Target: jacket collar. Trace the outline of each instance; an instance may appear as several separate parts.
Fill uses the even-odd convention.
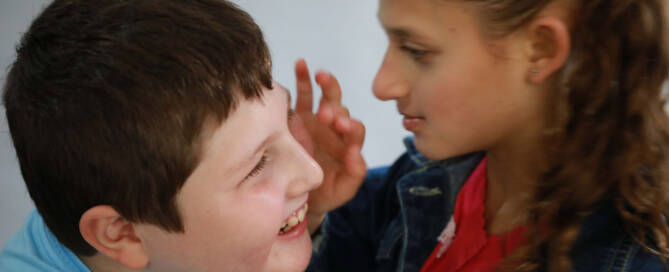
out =
[[[471,173],[485,155],[483,152],[468,154],[442,160],[430,160],[419,153],[415,146],[413,138],[409,137],[404,139],[404,143],[407,149],[407,153],[412,161],[417,167],[412,171],[403,175],[396,185],[398,197],[400,203],[402,234],[403,238],[401,255],[402,257],[399,261],[398,271],[418,271],[424,262],[437,244],[437,238],[452,215],[458,192]]]

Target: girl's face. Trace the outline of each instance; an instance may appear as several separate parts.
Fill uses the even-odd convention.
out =
[[[520,34],[513,33],[505,37],[493,40],[485,37],[473,6],[456,1],[418,0],[380,0],[378,17],[389,38],[389,44],[383,63],[376,76],[373,88],[375,96],[382,100],[395,100],[399,111],[404,117],[403,123],[406,129],[414,133],[416,146],[422,154],[431,159],[439,159],[481,150],[491,150],[510,141],[517,141],[526,132],[535,130],[543,116],[541,112],[545,94],[528,83],[527,43]]]
[[[307,230],[306,207],[309,192],[320,185],[323,175],[321,168],[310,155],[292,135],[288,115],[290,103],[287,90],[275,83],[275,89],[265,92],[262,101],[251,101],[241,98],[235,111],[219,126],[204,134],[203,154],[201,161],[177,195],[177,202],[185,229],[185,233],[168,233],[152,225],[142,225],[139,231],[150,259],[149,271],[301,271],[305,269],[311,256],[311,240]]]

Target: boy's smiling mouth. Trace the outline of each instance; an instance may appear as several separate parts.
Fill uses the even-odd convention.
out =
[[[284,221],[281,228],[278,233],[280,235],[285,235],[296,229],[295,227],[299,225],[303,222],[305,221],[308,208],[308,204],[305,203],[303,206],[296,211]]]

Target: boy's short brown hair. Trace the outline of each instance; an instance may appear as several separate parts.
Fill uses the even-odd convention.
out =
[[[232,4],[221,0],[55,0],[36,18],[18,46],[16,60],[8,74],[4,91],[6,115],[23,176],[31,197],[48,227],[62,243],[77,254],[87,256],[94,254],[95,250],[83,240],[78,227],[80,218],[85,211],[96,205],[110,205],[129,221],[154,224],[172,232],[184,231],[174,197],[198,163],[201,150],[200,136],[205,120],[212,118],[221,122],[233,111],[238,99],[258,99],[264,88],[271,88],[271,65],[269,53],[260,30],[249,15]]]

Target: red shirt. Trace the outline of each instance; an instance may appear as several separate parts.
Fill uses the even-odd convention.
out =
[[[485,229],[485,222],[484,218],[487,180],[486,175],[486,165],[487,159],[484,158],[476,168],[459,193],[456,202],[454,214],[449,224],[440,237],[440,242],[423,266],[421,272],[437,271],[444,272],[475,271],[496,271],[496,265],[522,243],[525,227],[519,227],[508,233],[488,236]]]

